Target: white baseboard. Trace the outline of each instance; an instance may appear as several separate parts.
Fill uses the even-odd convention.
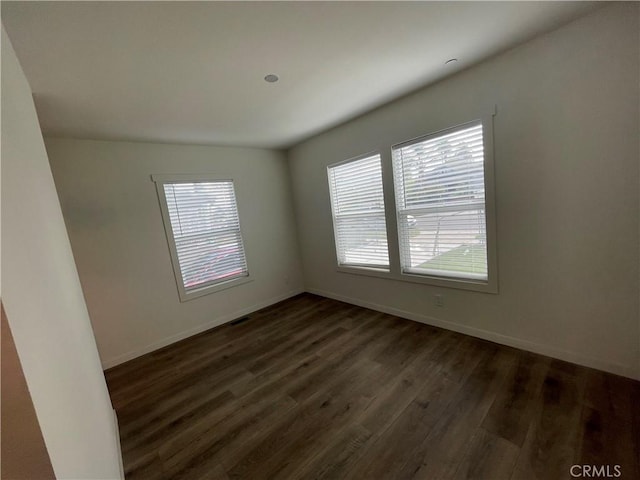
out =
[[[282,295],[275,297],[238,311],[233,312],[196,327],[165,338],[141,348],[126,353],[113,358],[102,361],[102,368],[105,370],[161,348],[212,328],[216,327],[274,304],[304,292],[304,289],[300,288],[288,292]]]
[[[330,298],[407,319],[457,332],[512,347],[551,357],[633,379],[640,380],[640,371],[633,367],[587,356],[577,353],[525,340],[440,319],[362,300],[319,289],[306,289],[307,292]]]
[[[612,362],[549,346],[489,331],[420,314],[362,300],[319,289],[306,289],[307,292],[330,298],[366,308],[449,330],[490,341],[589,367],[634,379],[640,380],[640,371],[630,366]],[[295,289],[285,294],[218,318],[210,322],[153,343],[144,347],[102,362],[103,369],[107,369],[220,325],[292,297],[305,291],[305,289]]]

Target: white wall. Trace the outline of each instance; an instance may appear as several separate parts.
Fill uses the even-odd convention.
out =
[[[71,250],[29,87],[6,33],[2,28],[2,235],[2,299],[48,452],[57,478],[108,479],[120,478],[119,455],[113,413]]]
[[[58,139],[47,139],[46,144],[103,365],[109,367],[298,293],[303,289],[286,158],[282,152],[257,149]],[[150,174],[209,173],[234,179],[240,219],[249,270],[252,282],[180,303],[155,187]]]
[[[307,290],[504,343],[629,376],[640,377],[638,254],[639,71],[638,4],[612,5],[459,74],[302,143],[291,150],[289,157],[305,279]],[[381,148],[388,162],[390,145],[470,119],[495,104],[499,110],[494,122],[499,276],[499,295],[440,288],[337,272],[326,172],[326,165]],[[435,307],[433,294],[443,293],[446,306]]]

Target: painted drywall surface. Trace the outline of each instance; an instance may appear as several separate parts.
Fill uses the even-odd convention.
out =
[[[307,290],[391,311],[413,318],[630,376],[639,375],[638,194],[639,69],[638,4],[612,5],[439,83],[300,144],[288,152],[305,279]],[[337,272],[326,171],[329,164],[379,149],[388,162],[390,145],[474,118],[479,113],[489,111],[494,104],[499,110],[494,122],[499,280],[499,295],[448,289]],[[445,307],[435,307],[434,293],[444,294]]]
[[[46,139],[47,148],[103,365],[108,367],[298,293],[303,288],[286,158],[282,152],[257,149],[58,139]],[[204,173],[234,180],[240,220],[251,282],[180,303],[155,187],[151,174],[190,174]]]
[[[19,357],[56,478],[109,479],[121,478],[112,409],[92,331],[38,122],[29,86],[6,34],[2,28],[2,253],[3,301]]]

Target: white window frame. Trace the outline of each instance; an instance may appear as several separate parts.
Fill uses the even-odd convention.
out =
[[[382,172],[390,266],[389,270],[347,267],[337,265],[336,271],[347,274],[362,275],[433,286],[494,294],[498,294],[498,272],[494,159],[493,117],[497,114],[495,107],[478,115],[470,115],[465,118],[439,125],[431,133],[408,140],[402,140],[368,154],[353,158],[357,159],[379,153],[382,161]],[[487,248],[487,281],[481,281],[402,273],[400,257],[400,244],[392,160],[392,148],[397,146],[424,139],[429,136],[439,135],[446,131],[481,120],[483,128],[486,234]],[[331,208],[334,204],[330,198]]]
[[[184,302],[213,293],[251,282],[253,280],[249,275],[248,265],[246,275],[240,277],[208,283],[199,288],[187,290],[184,285],[174,236],[164,189],[164,184],[211,182],[232,182],[235,194],[236,182],[231,178],[205,174],[177,174],[171,175],[155,174],[150,177],[155,184],[166,237],[169,248],[171,260],[180,301]],[[240,227],[240,238],[244,250],[245,260],[248,264],[244,240],[242,235],[238,202],[236,197],[236,208],[238,212],[238,220]]]
[[[497,252],[495,198],[494,158],[493,145],[493,117],[494,113],[482,117],[452,126],[406,141],[392,145],[391,150],[421,142],[436,137],[476,124],[481,124],[483,131],[485,202],[484,200],[485,211],[487,254],[487,280],[467,278],[456,278],[452,276],[439,276],[410,272],[403,272],[399,266],[396,273],[402,280],[445,287],[469,290],[490,293],[498,293]],[[399,232],[401,227],[399,223],[398,212],[394,194],[394,203],[396,222],[396,236],[400,244]]]
[[[331,209],[335,251],[338,271],[349,273],[358,273],[365,272],[371,275],[386,275],[390,272],[391,262],[391,255],[388,242],[389,238],[386,199],[384,184],[384,166],[381,152],[377,151],[374,151],[331,164],[327,166],[327,175],[329,187],[329,194]],[[389,265],[385,266],[380,265],[350,264],[340,262],[339,242],[336,225],[336,216],[334,206],[333,190],[331,186],[331,169],[337,167],[376,156],[380,157],[381,169],[381,186],[383,193],[383,208],[384,212],[387,241],[387,251],[389,259]]]

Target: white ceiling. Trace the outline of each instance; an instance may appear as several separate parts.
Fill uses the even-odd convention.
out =
[[[316,133],[336,125],[420,87],[433,82],[597,8],[599,4],[568,2],[331,2],[231,2],[2,2],[2,19],[33,90],[43,130],[48,135],[104,139],[118,139],[285,148]],[[262,78],[271,72],[280,76],[280,82],[269,85]],[[445,66],[444,61],[456,56],[459,62]]]

